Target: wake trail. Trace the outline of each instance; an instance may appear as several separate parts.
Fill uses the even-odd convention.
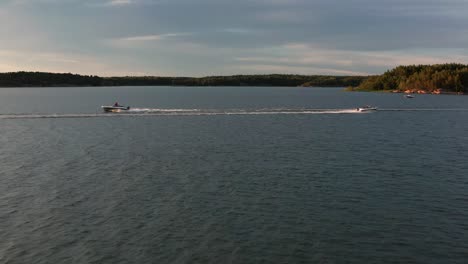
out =
[[[128,117],[168,116],[205,116],[228,115],[284,115],[288,114],[292,115],[307,114],[355,114],[359,112],[354,109],[286,109],[282,108],[274,109],[227,109],[223,110],[217,109],[169,109],[147,108],[133,108],[128,111],[117,113],[92,113],[62,114],[0,114],[0,119],[50,119],[95,118]]]
[[[385,111],[389,112],[416,111],[468,111],[468,108],[460,109],[455,108],[453,109],[449,108],[445,109],[429,108],[399,109],[398,108],[378,109],[378,111],[366,112],[360,112],[355,109],[312,109],[304,108],[300,109],[288,108],[276,108],[254,109],[172,109],[150,108],[133,108],[127,111],[118,113],[82,113],[60,114],[31,114],[27,113],[17,114],[0,114],[0,119],[62,119],[85,118],[102,118],[133,117],[169,116],[210,116],[261,115],[315,115],[324,114],[328,115],[335,114],[370,114]]]

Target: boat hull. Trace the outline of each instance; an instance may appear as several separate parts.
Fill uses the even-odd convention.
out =
[[[114,112],[112,113],[126,111],[130,110],[130,108],[129,106],[123,107],[125,106],[101,106],[101,108],[102,108],[104,112]]]
[[[366,112],[377,111],[377,107],[363,107],[355,109],[359,112]]]

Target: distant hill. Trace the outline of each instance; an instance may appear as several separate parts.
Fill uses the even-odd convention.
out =
[[[369,77],[359,85],[349,88],[350,90],[371,91],[389,91],[413,93],[464,93],[468,92],[468,65],[458,64],[450,64],[424,65],[399,66],[381,75]]]
[[[358,86],[368,77],[360,76],[353,76],[295,75],[278,74],[264,75],[245,75],[223,76],[213,76],[197,78],[193,77],[158,77],[154,76],[134,77],[129,76],[125,77],[105,77],[81,75],[68,73],[20,72],[13,72],[9,73],[0,73],[0,87],[61,87],[84,86],[169,86],[173,85],[180,86],[278,86],[335,87]]]

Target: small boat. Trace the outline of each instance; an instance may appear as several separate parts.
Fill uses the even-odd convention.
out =
[[[366,112],[373,111],[377,111],[377,107],[367,106],[362,106],[364,107],[360,107],[356,109],[359,112]]]
[[[414,98],[414,96],[410,94],[406,94],[405,97],[408,98]]]
[[[130,110],[130,106],[124,106],[120,105],[117,103],[113,104],[115,105],[109,106],[101,106],[104,112],[119,112],[126,111]]]

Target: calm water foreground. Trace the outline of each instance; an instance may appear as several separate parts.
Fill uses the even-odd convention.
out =
[[[118,87],[114,88],[42,88],[0,89],[0,263],[466,263],[468,258],[468,96],[443,96],[423,95],[407,100],[400,94],[350,93],[337,89],[231,87]],[[98,106],[116,101],[135,107],[131,114],[102,115]],[[357,113],[352,109],[365,104],[376,105],[383,110],[373,113]]]

